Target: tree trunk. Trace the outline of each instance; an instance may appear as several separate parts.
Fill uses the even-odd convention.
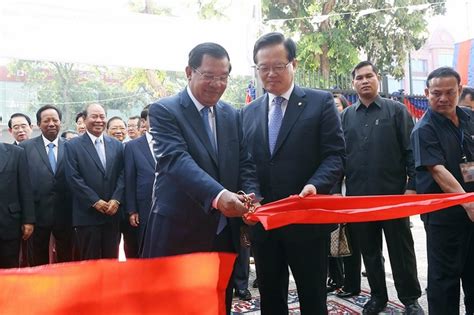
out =
[[[74,64],[52,62],[53,66],[55,67],[61,83],[61,93],[63,103],[66,103],[72,101],[72,99],[69,94],[70,87],[72,83],[71,80],[71,75]],[[62,107],[62,122],[68,122],[72,121],[71,104],[64,104]],[[66,127],[68,126],[63,126]]]
[[[320,71],[326,85],[328,85],[329,81],[330,73],[330,66],[328,53],[329,51],[329,46],[326,40],[325,42],[321,47],[322,52],[320,56]],[[327,1],[323,4],[321,15],[328,15],[334,8],[336,0],[331,0]],[[329,19],[324,20],[326,21],[321,22],[320,27],[320,31],[327,34],[330,32],[330,28]],[[329,86],[325,86],[327,89]]]
[[[159,81],[158,77],[155,71],[156,70],[146,69],[145,72],[148,82],[153,89],[154,91],[154,96],[157,97],[161,97],[166,96],[166,90],[163,86]]]

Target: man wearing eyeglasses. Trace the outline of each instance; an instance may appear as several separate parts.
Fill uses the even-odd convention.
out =
[[[154,151],[157,162],[153,204],[146,228],[142,253],[142,257],[159,257],[198,252],[238,252],[240,248],[240,228],[243,223],[241,218],[248,210],[244,204],[244,196],[234,193],[241,190],[249,194],[259,192],[254,165],[243,141],[242,129],[238,113],[234,108],[220,99],[226,88],[231,66],[227,51],[220,45],[213,43],[202,43],[193,48],[189,55],[188,65],[185,70],[188,81],[186,89],[173,96],[159,100],[150,107],[149,118],[154,145]],[[227,314],[230,314],[232,287],[228,286],[226,297]]]
[[[141,136],[140,129],[140,119],[142,119],[138,116],[133,116],[128,119],[127,128],[128,137],[132,140],[137,138]]]
[[[258,39],[254,46],[253,56],[259,76],[267,93],[244,108],[243,113],[244,134],[256,164],[262,196],[265,203],[285,198],[298,193],[301,197],[317,194],[328,194],[342,174],[344,154],[344,141],[339,118],[331,93],[299,87],[294,84],[294,73],[296,66],[296,45],[292,40],[279,33],[269,33]],[[266,232],[259,223],[252,227],[252,240],[258,280],[258,286],[261,296],[261,314],[288,315],[288,306],[287,302],[289,277],[288,267],[290,267],[297,286],[301,312],[303,314],[327,314],[326,299],[326,286],[328,238],[332,225],[291,225]]]

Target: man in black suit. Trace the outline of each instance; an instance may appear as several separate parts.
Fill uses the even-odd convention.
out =
[[[243,109],[243,126],[252,156],[257,165],[257,170],[263,201],[267,203],[297,194],[303,197],[314,194],[328,194],[342,173],[344,154],[344,142],[339,118],[332,95],[326,92],[303,88],[294,85],[294,70],[296,66],[296,44],[290,39],[285,39],[281,33],[270,33],[261,37],[255,44],[253,54],[259,76],[267,93],[250,104]],[[326,282],[328,245],[327,238],[333,225],[292,225],[269,231],[265,231],[260,223],[252,227],[252,244],[254,252],[261,302],[262,313],[271,315],[288,314],[287,298],[289,277],[288,266],[290,267],[296,282],[302,314],[327,314],[326,299]]]
[[[125,176],[125,198],[126,212],[129,223],[132,227],[138,228],[138,244],[140,245],[142,240],[145,228],[151,208],[153,185],[155,177],[155,169],[156,163],[153,151],[153,139],[149,132],[148,115],[149,104],[141,111],[141,117],[145,122],[147,130],[146,134],[128,142],[127,143],[124,150]]]
[[[92,104],[87,107],[85,119],[86,133],[65,143],[66,161],[66,173],[72,193],[73,201],[73,224],[80,253],[80,260],[107,258],[118,258],[120,212],[117,212],[123,199],[124,187],[123,162],[123,145],[115,139],[103,134],[106,122],[106,116],[103,107],[99,104]]]
[[[19,266],[20,239],[27,240],[33,232],[35,219],[32,193],[25,152],[22,148],[9,144],[0,143],[0,268],[14,268]]]
[[[25,149],[32,186],[35,205],[36,223],[35,231],[28,242],[28,258],[30,266],[49,264],[49,247],[51,233],[55,238],[57,262],[66,262],[72,260],[72,202],[64,170],[64,144],[65,140],[59,137],[62,115],[59,109],[51,105],[45,105],[38,110],[36,114],[37,122],[42,134],[32,139],[21,142],[20,145]]]
[[[255,169],[243,140],[242,129],[238,113],[232,106],[219,100],[226,88],[231,66],[227,51],[220,45],[213,43],[202,43],[193,48],[190,53],[186,70],[188,85],[186,89],[173,96],[159,100],[150,107],[151,133],[155,142],[154,150],[157,161],[157,174],[154,189],[154,200],[145,234],[142,257],[161,257],[188,253],[217,251],[226,252],[238,252],[240,245],[240,229],[242,222],[241,216],[248,211],[243,202],[244,198],[234,192],[242,189],[248,193],[258,193],[258,184],[256,178]],[[227,312],[230,313],[232,286],[228,286],[226,302]]]
[[[14,139],[14,142],[11,144],[18,145],[23,141],[27,140],[31,137],[33,125],[31,124],[31,120],[29,116],[25,114],[21,113],[15,113],[11,115],[8,124],[9,132]],[[22,242],[21,240],[20,259],[20,267],[28,267],[27,247],[27,243],[24,239]]]
[[[136,227],[130,225],[129,220],[128,214],[124,210],[122,205],[120,208],[121,217],[120,224],[120,232],[123,237],[123,245],[124,251],[126,258],[138,258],[138,231]],[[107,121],[107,134],[111,137],[115,138],[125,146],[126,134],[126,126],[124,120],[118,116],[114,116]],[[150,196],[151,199],[151,193]]]

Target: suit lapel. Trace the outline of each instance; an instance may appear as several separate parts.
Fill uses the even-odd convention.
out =
[[[107,136],[103,135],[105,148],[106,162],[106,169],[105,171],[107,174],[112,167],[114,155],[113,152],[113,147],[112,142],[113,140]]]
[[[140,151],[143,152],[144,155],[146,159],[150,164],[150,165],[154,170],[155,168],[155,161],[150,150],[149,143],[148,145],[147,137],[144,135],[137,140],[140,147]]]
[[[277,139],[275,146],[273,155],[276,154],[300,115],[303,111],[306,106],[307,102],[305,98],[305,94],[299,87],[295,86],[293,91],[288,102],[287,108],[286,108],[282,123]],[[268,142],[268,135],[267,137],[267,144]]]
[[[61,165],[63,161],[64,151],[64,146],[65,140],[63,140],[60,136],[58,139],[58,146],[57,159],[57,163],[56,170],[59,170]]]
[[[2,172],[6,166],[8,161],[7,160],[7,153],[8,151],[7,146],[2,143],[0,143],[0,172]]]
[[[228,139],[229,139],[228,132],[230,126],[233,126],[233,122],[229,121],[229,116],[227,112],[226,113],[221,104],[217,103],[215,107],[216,123],[217,144],[218,150],[218,159],[219,163],[216,165],[221,166],[227,165],[227,163],[222,163],[227,159],[231,159],[235,157],[230,157],[226,156],[229,151],[223,148],[226,148]],[[225,174],[226,170],[220,169],[219,167],[219,174]]]
[[[34,139],[34,143],[35,147],[38,152],[41,159],[46,166],[52,174],[54,174],[50,164],[46,149],[45,145],[44,147],[44,142],[41,135]]]
[[[82,136],[82,139],[83,145],[85,149],[89,154],[97,166],[101,171],[101,172],[105,174],[105,170],[103,167],[97,152],[94,145],[92,141],[87,133],[86,133]]]
[[[195,131],[198,137],[203,144],[206,149],[214,162],[217,166],[217,157],[206,131],[200,114],[186,91],[181,92],[181,105],[183,109],[184,115],[192,127]]]
[[[259,125],[257,126],[257,130],[261,137],[259,140],[260,143],[264,144],[265,148],[262,149],[265,153],[265,156],[270,156],[269,142],[268,137],[268,113],[269,109],[268,94],[265,94],[261,99],[260,104],[255,108],[257,121]]]

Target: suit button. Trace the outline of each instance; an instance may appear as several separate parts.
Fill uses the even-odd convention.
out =
[[[276,164],[274,162],[270,162],[269,164],[270,166],[274,166]]]

